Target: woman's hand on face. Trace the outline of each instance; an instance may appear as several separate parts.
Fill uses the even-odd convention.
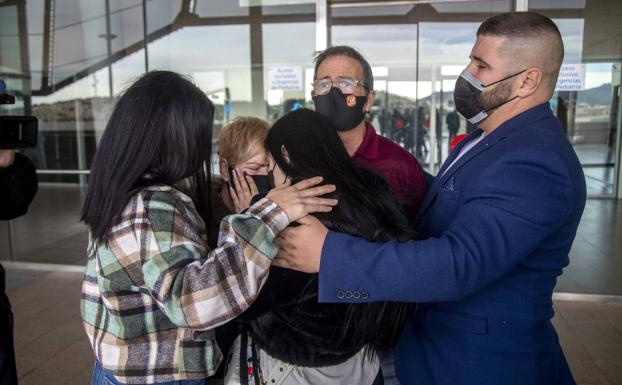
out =
[[[290,223],[296,221],[310,213],[317,212],[329,212],[337,203],[337,199],[321,198],[319,197],[336,190],[334,185],[328,185],[316,186],[323,181],[323,177],[315,177],[303,180],[293,185],[289,180],[271,190],[266,196],[278,205],[286,213]]]
[[[240,213],[248,208],[253,197],[258,194],[258,189],[252,177],[243,173],[238,169],[233,169],[233,181],[229,185],[229,190],[234,207],[236,213]]]

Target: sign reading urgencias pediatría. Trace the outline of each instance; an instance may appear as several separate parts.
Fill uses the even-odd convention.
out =
[[[585,64],[562,64],[558,78],[555,90],[558,91],[577,91],[585,89]]]
[[[274,67],[270,69],[268,78],[270,90],[295,91],[301,91],[303,88],[303,74],[302,67],[292,66],[287,66],[285,67]]]

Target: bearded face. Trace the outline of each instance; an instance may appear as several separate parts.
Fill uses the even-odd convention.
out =
[[[511,87],[512,89],[511,79],[507,79],[497,84],[491,89],[484,89],[479,98],[479,104],[485,111],[489,111],[503,104],[509,100],[511,96]]]

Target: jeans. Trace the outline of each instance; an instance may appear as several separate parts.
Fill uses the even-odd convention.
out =
[[[110,373],[104,370],[100,363],[96,359],[92,377],[91,385],[125,385],[120,382]],[[174,381],[162,382],[156,384],[158,385],[205,385],[205,379],[199,379],[197,380],[186,380]]]

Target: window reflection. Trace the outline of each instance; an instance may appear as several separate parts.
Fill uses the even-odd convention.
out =
[[[191,11],[201,17],[217,17],[240,16],[248,16],[249,12],[247,7],[240,6],[239,1],[221,0],[197,0],[195,3],[195,9]]]
[[[146,11],[147,19],[146,21],[148,34],[153,34],[162,30],[171,32],[174,21],[182,11],[183,0],[177,0],[163,1],[157,0],[146,0]]]
[[[253,114],[252,103],[250,52],[250,31],[248,25],[232,25],[228,26],[209,26],[185,27],[149,44],[148,48],[150,69],[168,69],[191,76],[202,90],[207,93],[216,106],[214,137],[218,135],[225,121],[236,116]],[[224,109],[226,103],[228,109]]]
[[[0,66],[3,74],[14,75],[19,75],[21,72],[21,62],[18,17],[18,8],[15,4],[14,6],[3,6],[0,11],[0,47],[2,47],[2,54],[0,57]]]
[[[274,23],[263,25],[263,44],[264,82],[268,107],[267,118],[272,122],[291,110],[303,107],[313,108],[310,98],[310,89],[308,85],[313,81],[313,54],[315,47],[315,40],[307,38],[315,35],[315,23]]]
[[[332,44],[347,44],[359,49],[377,70],[382,69],[386,75],[375,75],[376,80],[377,102],[370,117],[379,132],[397,142],[417,157],[425,168],[434,173],[449,153],[449,133],[446,122],[447,114],[453,110],[453,89],[456,77],[467,64],[470,51],[475,40],[475,33],[481,21],[495,13],[510,11],[510,1],[494,1],[444,2],[410,5],[406,4],[354,6],[342,4],[333,9]],[[460,131],[467,129],[465,120],[461,119]],[[367,21],[366,25],[359,25],[361,20]]]
[[[50,24],[51,31],[44,31],[44,35],[50,36],[49,52],[43,52],[42,57],[48,54],[51,59],[41,67],[41,81],[37,96],[31,97],[32,113],[39,118],[39,139],[37,147],[24,151],[40,170],[47,170],[40,175],[41,182],[77,183],[86,186],[86,173],[90,167],[97,143],[102,134],[117,94],[133,79],[145,71],[144,50],[132,50],[142,39],[142,1],[121,2],[117,1],[101,2],[96,6],[88,7],[82,2],[63,0],[54,7],[54,22]],[[41,9],[35,8],[33,17],[39,17]],[[61,170],[61,173],[49,173],[53,170]],[[37,29],[32,31],[37,38]]]
[[[565,58],[555,92],[550,102],[552,110],[558,117],[584,168],[588,194],[609,196],[615,193],[616,174],[619,166],[616,162],[615,153],[619,136],[619,116],[620,60],[622,56],[622,35],[609,33],[614,29],[620,30],[616,15],[622,11],[622,6],[619,2],[607,4],[608,11],[603,12],[603,3],[586,0],[559,1],[555,0],[530,0],[529,9],[542,12],[553,19],[559,27],[565,47]]]

